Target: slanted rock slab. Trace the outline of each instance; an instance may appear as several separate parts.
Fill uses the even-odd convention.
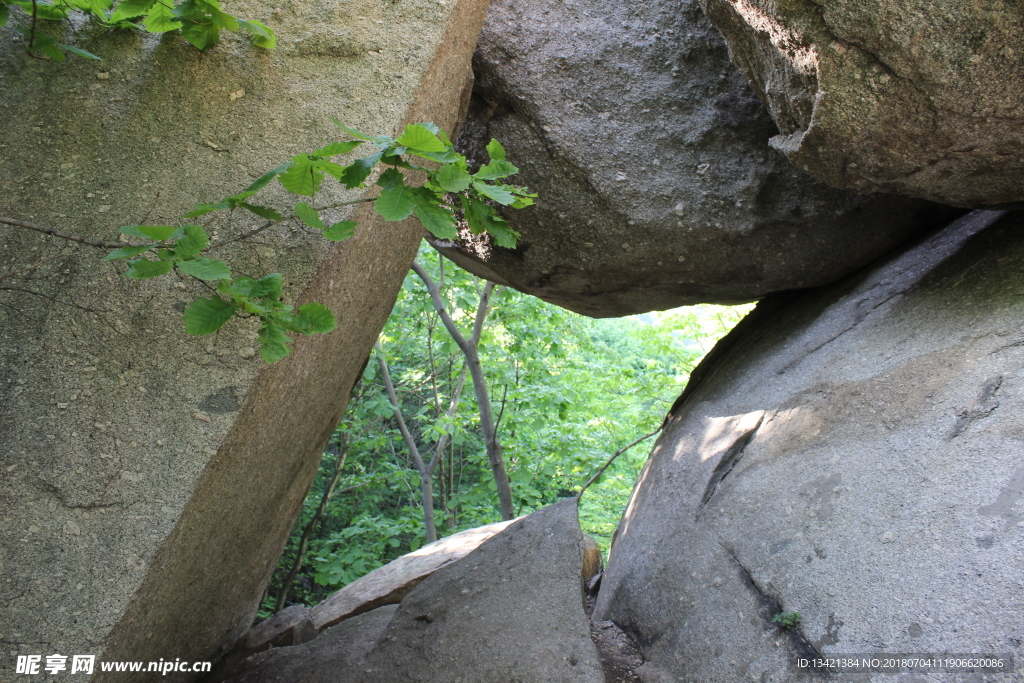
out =
[[[581,585],[583,538],[578,523],[575,497],[541,509],[511,525],[468,556],[435,572],[407,596],[377,646],[367,655],[364,671],[354,679],[363,683],[437,682],[456,683],[506,683],[517,680],[598,683],[604,681],[600,660],[589,634],[589,622],[584,612]]]
[[[1024,461],[1021,456],[1024,396],[1024,215],[977,211],[880,266],[826,289],[767,298],[708,355],[691,377],[641,475],[617,532],[594,616],[612,620],[638,640],[646,660],[643,680],[733,682],[744,680],[796,681],[823,677],[795,669],[796,658],[861,653],[950,653],[1019,654],[1024,635],[1024,506]],[[801,614],[798,626],[784,631],[770,620],[781,611]],[[979,675],[978,680],[1019,681],[1019,674]]]
[[[504,211],[505,218],[523,237],[514,251],[494,246],[484,237],[453,243],[433,240],[442,252],[472,272],[582,314],[596,317],[617,316],[704,302],[731,303],[754,300],[774,291],[827,284],[845,275],[914,235],[927,204],[897,196],[864,196],[826,186],[797,169],[767,143],[779,130],[730,59],[722,36],[704,16],[697,0],[643,2],[616,0],[598,5],[550,0],[494,0],[474,56],[475,96],[459,145],[469,156],[485,161],[484,147],[492,137],[498,138],[521,173],[512,179],[539,193],[536,205],[524,211]]]
[[[483,542],[510,525],[513,521],[504,521],[453,534],[405,555],[347,585],[311,610],[311,618],[316,629],[321,630],[350,617],[389,604],[398,604],[411,590],[432,573],[472,552]]]

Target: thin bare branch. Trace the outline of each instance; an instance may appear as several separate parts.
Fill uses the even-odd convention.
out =
[[[109,313],[109,310],[99,310],[90,308],[71,302],[62,300],[36,291],[18,287],[4,286],[0,286],[0,291],[19,291],[30,294],[61,304],[74,307],[87,312],[96,314],[101,313]]]
[[[40,225],[7,217],[0,216],[0,223],[32,230],[70,241],[76,242],[103,249],[114,249],[132,246],[144,246],[123,242],[110,242],[88,238],[73,234],[60,231]],[[155,244],[147,246],[159,246]]]
[[[637,439],[613,454],[585,484],[577,495],[577,499],[581,499],[583,494],[591,484],[595,482],[615,460],[619,456],[634,446],[659,433],[665,425],[663,423],[655,430]]]

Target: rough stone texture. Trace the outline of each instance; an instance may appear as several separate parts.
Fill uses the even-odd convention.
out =
[[[693,375],[639,479],[618,530],[596,608],[596,618],[610,618],[636,638],[648,662],[640,672],[646,681],[802,680],[790,665],[799,655],[885,652],[1014,654],[1019,663],[1024,639],[1024,465],[1021,454],[1024,401],[1024,215],[976,211],[887,263],[827,289],[769,297],[713,350]],[[786,634],[769,622],[779,610],[800,612],[801,627]],[[1019,673],[969,679],[991,681],[1019,681]],[[928,681],[954,680],[953,676],[929,674]]]
[[[513,521],[504,521],[453,534],[405,555],[359,578],[333,594],[311,610],[311,617],[316,628],[321,630],[353,616],[389,604],[398,604],[413,588],[438,569],[467,555],[489,538],[506,528]]]
[[[377,647],[367,655],[364,669],[352,679],[364,683],[444,682],[449,683],[506,683],[510,681],[545,681],[603,683],[602,669],[584,612],[580,578],[583,559],[583,538],[576,515],[577,499],[569,498],[535,512],[494,536],[465,558],[434,573],[406,597]]]
[[[105,312],[97,314],[14,290],[0,292],[0,566],[5,591],[0,607],[0,681],[13,674],[14,654],[93,653],[105,660],[208,660],[248,629],[263,589],[315,472],[323,449],[417,249],[422,229],[415,223],[377,225],[365,210],[355,238],[336,246],[285,225],[266,232],[258,244],[224,250],[240,273],[283,272],[291,301],[320,300],[340,318],[337,332],[299,340],[292,357],[268,367],[254,357],[256,327],[234,320],[216,337],[196,338],[184,334],[180,310],[205,289],[169,278],[137,283],[126,280],[93,249],[70,253],[4,283]],[[433,120],[450,130],[456,123],[484,1],[358,0],[351,3],[238,4],[228,9],[273,26],[281,38],[281,48],[266,53],[228,34],[218,48],[201,54],[173,35],[157,40],[124,33],[86,30],[82,46],[105,57],[103,63],[76,59],[60,64],[26,58],[5,31],[0,56],[0,189],[0,213],[105,240],[117,237],[117,226],[170,221],[197,201],[212,201],[246,186],[254,177],[290,157],[341,137],[328,118],[332,115],[370,131],[394,132],[406,121]],[[0,275],[18,271],[58,253],[53,239],[5,226],[0,231]]]
[[[829,185],[864,191],[896,192],[961,206],[984,207],[1024,203],[1024,11],[1012,0],[937,3],[925,0],[703,0],[707,13],[724,34],[735,61],[767,105],[781,133],[770,142],[798,166]]]
[[[305,645],[271,650],[244,661],[232,683],[266,683],[300,681],[314,683],[403,683],[407,682],[496,683],[546,681],[596,683],[605,681],[584,610],[580,581],[585,545],[576,514],[576,498],[569,498],[517,520],[458,561],[443,566],[416,587],[397,608],[385,607],[342,621]]]
[[[398,609],[397,605],[388,605],[354,617],[326,630],[314,640],[301,645],[273,649],[253,656],[241,663],[233,676],[225,680],[235,683],[334,683],[346,680],[360,666],[367,653],[377,644]],[[201,683],[213,683],[225,679],[211,678]]]
[[[236,670],[241,662],[256,654],[270,649],[298,645],[305,643],[316,638],[319,632],[313,622],[309,608],[303,605],[293,605],[256,625],[235,643],[234,647],[215,664],[209,676],[203,678],[204,683],[208,681],[221,680]]]
[[[695,303],[748,301],[774,291],[830,283],[913,235],[926,203],[893,196],[861,196],[825,186],[796,169],[766,143],[777,131],[767,112],[729,60],[726,45],[694,0],[648,3],[539,0],[493,1],[473,63],[477,78],[476,95],[459,145],[477,159],[491,136],[500,139],[521,173],[512,179],[540,193],[536,207],[503,213],[523,237],[515,251],[472,244],[441,251],[473,272],[583,314],[598,317],[629,314]]]

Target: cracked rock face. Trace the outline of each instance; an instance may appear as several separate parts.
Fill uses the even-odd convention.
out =
[[[515,251],[493,247],[480,253],[464,245],[442,247],[442,252],[470,271],[580,313],[596,317],[623,315],[696,303],[749,301],[774,291],[822,284],[835,280],[904,241],[916,231],[927,203],[895,196],[865,196],[828,187],[793,167],[767,141],[778,132],[767,112],[731,62],[720,34],[702,13],[697,1],[644,3],[537,0],[493,1],[474,59],[476,91],[459,145],[467,155],[484,161],[483,148],[492,136],[499,139],[521,172],[512,179],[540,193],[536,206],[503,214],[523,238]]]
[[[798,166],[829,185],[863,191],[895,192],[960,206],[977,208],[1024,203],[1024,15],[1019,4],[1007,0],[937,3],[927,0],[703,0],[705,10],[727,39],[734,60],[769,109],[781,133],[770,142]]]
[[[797,672],[792,663],[801,656],[883,652],[1020,653],[1024,607],[1024,466],[1020,415],[1024,409],[1024,271],[1024,215],[982,211],[969,214],[887,263],[827,288],[769,297],[712,351],[691,377],[645,467],[618,529],[594,617],[609,618],[638,640],[646,660],[643,680],[685,680],[696,671],[702,681],[819,680],[818,674]],[[780,611],[800,613],[800,625],[785,632],[770,621]]]

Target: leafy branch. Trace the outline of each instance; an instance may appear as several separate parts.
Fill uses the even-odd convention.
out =
[[[269,364],[290,354],[291,332],[305,335],[330,332],[337,327],[334,315],[324,304],[312,302],[295,309],[283,301],[282,275],[274,273],[258,278],[233,276],[229,263],[207,255],[213,250],[251,237],[283,221],[298,220],[333,242],[350,238],[358,224],[354,221],[324,222],[325,211],[372,200],[376,213],[387,221],[399,221],[415,215],[429,232],[441,239],[456,239],[460,217],[475,235],[487,230],[499,246],[514,248],[518,235],[496,211],[494,204],[520,208],[532,205],[534,196],[525,188],[497,182],[519,171],[505,159],[505,151],[496,139],[487,146],[490,161],[471,174],[465,157],[457,153],[447,135],[432,123],[409,124],[397,139],[386,136],[370,137],[335,120],[336,125],[356,139],[331,143],[309,154],[300,154],[257,179],[243,191],[212,203],[198,203],[183,219],[216,214],[203,225],[162,226],[140,225],[120,227],[120,233],[143,243],[96,240],[12,218],[0,217],[0,223],[107,250],[106,261],[127,260],[126,277],[142,281],[173,273],[203,281],[212,291],[212,296],[197,298],[183,312],[186,332],[196,335],[213,334],[235,316],[260,318],[260,356]],[[289,214],[249,201],[276,179],[289,193],[314,198],[329,175],[345,189],[363,189],[378,165],[386,166],[374,183],[382,189],[377,197],[331,203],[317,208],[304,201],[296,202]],[[230,218],[238,209],[262,218],[267,222],[240,235],[211,244],[206,228],[225,211]],[[344,166],[331,160],[367,143],[377,150]],[[421,187],[409,184],[402,170],[418,172],[427,179]],[[413,162],[414,157],[434,163],[431,169]]]
[[[181,0],[173,4],[162,0],[123,0],[114,7],[113,0],[0,0],[0,26],[6,26],[10,18],[14,19],[14,30],[22,35],[28,53],[38,52],[57,62],[65,61],[67,52],[90,59],[100,60],[97,55],[77,47],[58,42],[53,38],[39,34],[39,21],[63,21],[77,13],[93,19],[110,28],[145,30],[154,34],[180,30],[183,38],[202,51],[219,42],[220,30],[243,30],[250,34],[253,44],[262,48],[274,48],[277,39],[272,29],[257,21],[240,19],[223,11],[218,0]]]

